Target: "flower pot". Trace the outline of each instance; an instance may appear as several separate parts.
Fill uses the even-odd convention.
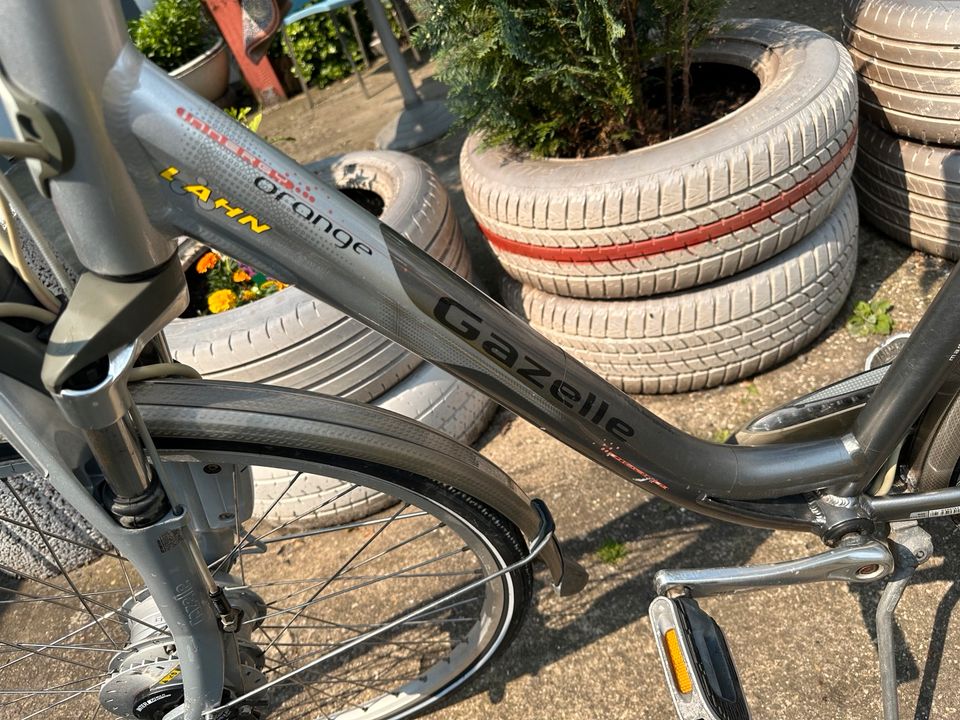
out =
[[[229,77],[229,55],[225,41],[221,37],[211,48],[193,60],[172,71],[170,75],[179,80],[192,90],[208,100],[215,101],[226,93]]]
[[[465,197],[480,227],[508,274],[527,285],[562,296],[599,299],[632,298],[685,289],[734,275],[785,250],[825,220],[842,196],[854,165],[857,97],[853,66],[842,45],[821,32],[794,23],[771,20],[738,20],[725,23],[694,55],[695,61],[734,66],[754,73],[761,88],[747,103],[710,124],[670,140],[621,154],[581,159],[543,159],[527,157],[503,147],[484,148],[475,134],[464,144],[460,164]]]
[[[685,392],[733,382],[772,367],[811,343],[839,311],[851,286],[856,261],[857,209],[850,180],[856,156],[857,82],[849,56],[838,42],[813,28],[778,20],[735,20],[724,24],[695,52],[693,60],[750,71],[759,82],[759,91],[742,106],[682,136],[620,154],[582,159],[539,159],[502,147],[484,148],[481,137],[472,134],[463,146],[460,162],[463,191],[475,218],[505,270],[522,284],[507,284],[505,303],[554,342],[624,391],[635,393]]]
[[[173,321],[165,331],[175,358],[199,370],[206,378],[269,383],[336,395],[361,402],[371,401],[408,375],[421,363],[421,359],[332,307],[313,298],[293,286],[249,304],[222,313]],[[446,192],[426,163],[396,152],[357,152],[306,165],[325,181],[353,192],[366,192],[381,198],[384,206],[379,218],[459,274],[467,275],[470,260]]]

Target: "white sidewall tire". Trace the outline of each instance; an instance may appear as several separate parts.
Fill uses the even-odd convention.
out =
[[[954,145],[960,144],[960,31],[960,2],[928,0],[845,0],[842,6],[844,39],[849,48],[859,79],[862,112],[875,123],[892,132],[921,142]]]
[[[881,232],[920,251],[955,261],[960,260],[960,149],[924,144],[892,135],[877,127],[864,123],[855,179],[862,215]]]
[[[382,394],[421,364],[420,358],[331,307],[292,287],[258,301],[228,312],[173,322],[167,329],[167,338],[177,360],[192,366],[207,378],[267,383],[310,390],[366,402]],[[306,165],[320,177],[339,186],[376,191],[386,202],[380,219],[462,276],[469,272],[469,257],[446,192],[432,170],[423,162],[405,154],[387,151],[352,153]]]
[[[460,155],[461,176],[468,205],[507,271],[517,279],[545,291],[570,297],[611,298],[638,297],[696,286],[738,273],[783,251],[822,221],[836,203],[854,164],[857,92],[852,63],[846,50],[829,36],[801,25],[775,20],[731,20],[697,52],[697,59],[732,64],[751,69],[760,79],[761,91],[744,106],[708,126],[669,141],[619,155],[580,160],[519,158],[503,147],[482,149],[480,137],[469,136]],[[701,235],[699,242],[661,251],[664,242]],[[635,252],[640,255],[610,260],[602,257]]]
[[[856,265],[858,220],[855,193],[849,185],[837,209],[819,228],[785,252],[741,274],[705,287],[666,296],[641,300],[595,301],[559,297],[512,283],[504,295],[509,307],[527,319],[530,325],[627,393],[674,393],[700,389],[741,380],[785,360],[814,340],[827,326],[841,308],[853,282]]]

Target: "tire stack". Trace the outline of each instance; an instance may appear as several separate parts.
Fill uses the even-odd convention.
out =
[[[674,393],[710,387],[755,374],[793,355],[823,331],[841,307],[850,288],[856,264],[858,217],[850,179],[856,154],[857,94],[852,63],[841,45],[824,34],[801,25],[773,20],[731,21],[698,51],[696,61],[730,64],[752,71],[760,80],[760,91],[744,106],[709,125],[667,142],[619,155],[580,160],[520,159],[501,147],[484,148],[478,136],[468,138],[459,162],[465,195],[482,232],[512,279],[504,290],[505,303],[539,331],[628,393]]]
[[[473,442],[488,424],[497,407],[489,398],[335,309],[292,287],[230,312],[173,322],[165,333],[177,360],[196,368],[205,378],[273,384],[315,391],[363,402],[411,417],[466,444]],[[306,165],[319,177],[378,214],[386,223],[463,277],[470,275],[469,255],[447,193],[427,164],[402,152],[353,152]],[[336,479],[317,476],[301,477],[288,492],[289,474],[255,469],[256,497],[255,513],[265,511],[280,497],[270,516],[284,521],[299,517],[315,526],[349,521],[382,509],[385,497],[363,488],[342,495],[345,485]]]
[[[861,210],[870,222],[887,235],[918,250],[955,261],[960,259],[960,2],[933,0],[845,0],[843,7],[844,38],[858,74],[862,122],[859,158],[855,175]]]

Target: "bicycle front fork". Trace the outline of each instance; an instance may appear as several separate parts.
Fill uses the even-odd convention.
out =
[[[201,529],[208,554],[224,553],[224,543],[232,543],[232,534],[218,533],[196,514],[190,491],[163,486],[160,463],[143,452],[146,435],[126,388],[127,377],[140,350],[145,344],[140,338],[114,348],[133,319],[102,298],[82,298],[82,278],[65,313],[59,319],[44,358],[45,380],[57,375],[55,386],[46,382],[50,395],[41,390],[39,379],[0,374],[0,430],[17,451],[139,570],[148,592],[130,600],[122,615],[133,633],[150,627],[152,645],[176,660],[176,673],[165,681],[166,690],[181,686],[180,715],[188,720],[197,720],[222,703],[229,668],[225,662],[224,643],[236,643],[224,631],[237,617],[212,575],[190,523]],[[153,293],[165,306],[149,308],[159,319],[143,332],[156,333],[161,325],[178,312],[180,293],[171,283],[169,291]],[[133,308],[157,286],[147,279],[129,296],[128,308]],[[112,695],[129,699],[130,717],[138,694],[120,685]],[[160,275],[175,281],[180,267],[169,267]],[[98,327],[96,303],[108,306]],[[87,310],[71,326],[70,313]],[[111,672],[123,665],[123,658],[113,658]],[[24,342],[37,340],[25,332]],[[61,373],[48,373],[49,365]]]

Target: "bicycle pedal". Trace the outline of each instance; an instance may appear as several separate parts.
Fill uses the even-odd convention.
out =
[[[697,605],[696,601],[686,597],[671,598],[660,596],[650,604],[649,615],[659,655],[666,677],[666,683],[678,714],[681,720],[749,720],[750,715],[735,666],[723,633],[717,623]]]

